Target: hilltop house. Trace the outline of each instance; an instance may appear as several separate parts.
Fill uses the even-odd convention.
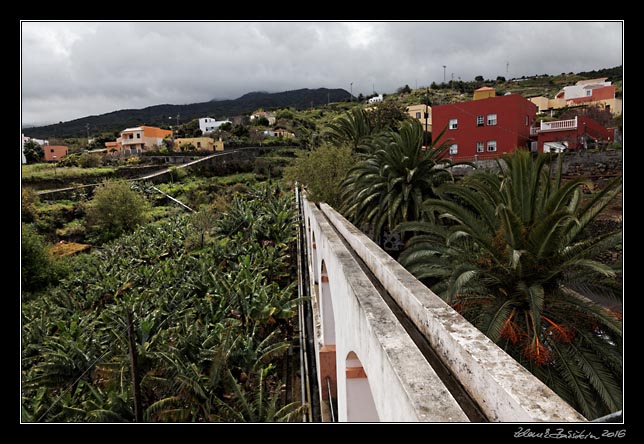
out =
[[[382,102],[384,99],[382,94],[380,94],[376,96],[369,99],[368,98],[368,103],[371,104],[379,102]]]
[[[510,153],[521,147],[531,149],[530,130],[535,120],[537,106],[520,95],[516,94],[496,96],[494,91],[484,90],[474,94],[474,100],[460,103],[439,105],[432,108],[433,126],[436,133],[440,133],[443,129],[447,128],[437,144],[450,143],[449,153],[452,158],[461,160],[477,158],[497,157],[505,153]]]
[[[543,96],[534,97],[529,100],[538,106],[538,112],[542,113],[566,107],[572,107],[588,105],[595,106],[608,110],[614,115],[618,115],[622,113],[622,100],[615,97],[616,88],[605,78],[600,78],[579,81],[574,85],[565,87],[555,95],[554,99],[549,99]]]
[[[127,154],[125,155],[135,154],[139,154],[145,150],[153,149],[160,147],[165,137],[171,137],[173,133],[171,130],[165,130],[157,127],[145,126],[138,126],[140,127],[127,128],[120,133],[120,137],[115,141],[104,143],[109,154],[116,155]]]
[[[215,118],[205,117],[203,118],[199,118],[199,127],[203,134],[205,135],[217,130],[220,126],[226,123],[233,123],[228,120],[218,121],[217,122]]]

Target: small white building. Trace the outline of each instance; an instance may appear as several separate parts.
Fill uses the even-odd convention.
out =
[[[42,147],[50,144],[48,140],[32,138],[23,134],[21,134],[21,142],[22,162],[24,164],[26,164],[26,158],[24,152],[24,144],[28,142],[32,141],[36,143]]]
[[[376,103],[378,102],[382,102],[383,100],[383,95],[381,94],[378,95],[369,99],[368,102],[370,104]]]
[[[218,121],[217,122],[215,118],[205,117],[199,119],[199,127],[203,134],[207,134],[212,132],[218,129],[222,125],[226,123],[232,123],[228,120]]]
[[[608,78],[596,78],[598,79],[582,80],[575,83],[577,84],[570,86],[565,86],[556,96],[556,98],[562,98],[566,100],[581,98],[586,97],[591,97],[593,94],[593,90],[606,87],[611,86],[611,82],[606,80]]]

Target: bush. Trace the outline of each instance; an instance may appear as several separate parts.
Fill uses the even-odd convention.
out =
[[[21,277],[22,291],[28,293],[32,293],[46,288],[48,285],[57,283],[66,273],[66,268],[63,262],[54,258],[50,252],[49,247],[43,237],[37,233],[36,229],[32,225],[26,224],[22,224],[21,241]]]
[[[21,210],[21,218],[22,222],[29,223],[35,221],[38,213],[38,211],[36,207],[40,200],[38,196],[35,191],[31,188],[27,187],[22,189]]]
[[[126,233],[132,232],[136,228],[149,220],[150,205],[145,197],[132,190],[128,182],[104,182],[96,188],[93,198],[86,206],[86,221],[88,233],[93,236],[95,240],[102,243],[117,238]]]
[[[85,153],[79,156],[78,163],[83,168],[89,168],[98,167],[101,163],[101,158],[99,155],[91,153]]]

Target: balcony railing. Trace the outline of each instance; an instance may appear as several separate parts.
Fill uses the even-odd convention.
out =
[[[540,131],[554,131],[572,129],[577,129],[577,116],[573,119],[553,121],[545,122],[547,121],[542,121],[540,127]]]

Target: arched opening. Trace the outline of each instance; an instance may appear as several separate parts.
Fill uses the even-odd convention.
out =
[[[321,298],[321,302],[320,306],[322,327],[323,339],[324,345],[336,344],[335,331],[335,324],[332,300],[328,274],[325,261],[322,259],[321,268],[320,290]]]
[[[346,417],[348,422],[378,422],[379,418],[373,398],[367,375],[360,360],[354,352],[350,352],[347,356],[345,365],[346,383]]]
[[[329,402],[329,394],[333,405],[337,400],[337,378],[335,324],[330,283],[325,261],[321,260],[320,283],[320,311],[322,335],[322,341],[319,351],[319,364],[320,386],[321,396],[323,400]]]
[[[310,251],[311,257],[311,267],[312,265],[314,283],[317,284],[319,283],[318,260],[317,256],[318,256],[317,246],[316,243],[315,232],[311,232],[311,247]]]

